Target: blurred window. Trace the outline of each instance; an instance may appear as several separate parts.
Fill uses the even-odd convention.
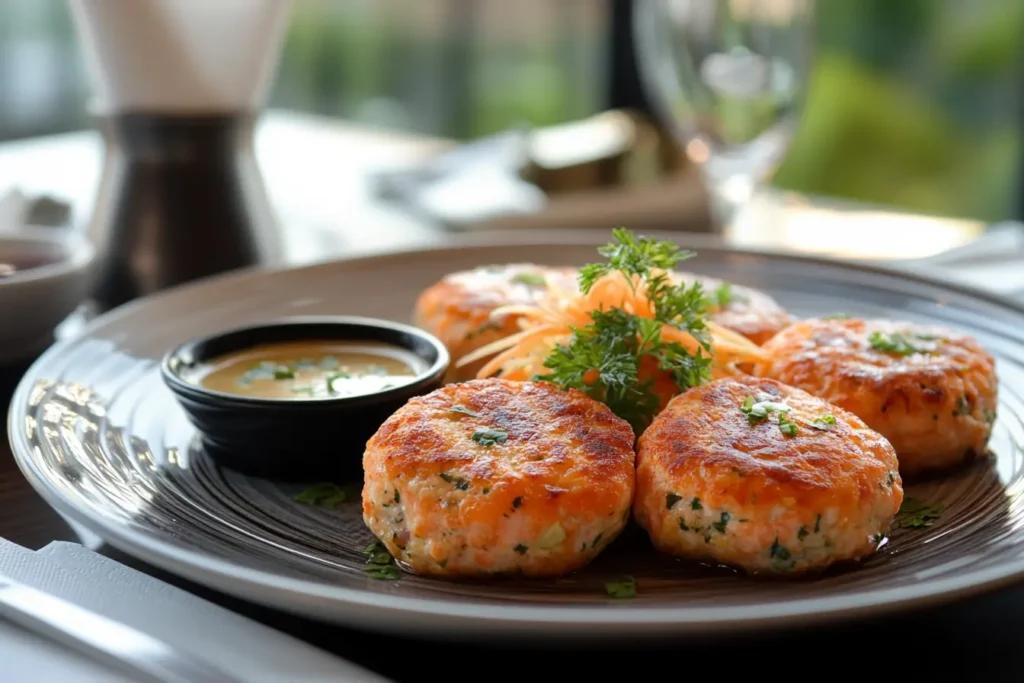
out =
[[[1017,215],[1023,123],[1020,104],[1024,2],[1003,0],[819,0],[820,47],[813,84],[800,132],[775,182],[779,186],[813,194],[851,198],[929,213],[997,220]],[[517,125],[546,125],[580,118],[601,110],[608,98],[611,0],[296,0],[270,105],[340,117],[369,125],[461,139],[493,133]],[[0,0],[0,141],[87,128],[86,85],[65,0]]]

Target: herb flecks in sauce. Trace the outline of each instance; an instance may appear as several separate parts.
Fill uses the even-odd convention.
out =
[[[302,400],[371,394],[414,381],[424,362],[408,351],[393,345],[377,342],[311,341],[269,344],[225,355],[207,362],[197,383],[212,390],[255,398]]]
[[[676,503],[682,499],[682,497],[674,493],[667,493],[666,496],[666,508],[670,510],[674,507]]]

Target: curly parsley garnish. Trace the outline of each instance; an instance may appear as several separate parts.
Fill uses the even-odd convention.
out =
[[[624,228],[613,229],[613,242],[598,249],[599,254],[607,258],[607,263],[589,264],[580,269],[579,282],[582,292],[588,292],[596,281],[605,275],[618,270],[628,276],[638,275],[645,278],[651,276],[651,269],[670,270],[681,261],[694,257],[695,253],[691,251],[684,251],[670,241],[637,237]]]
[[[661,399],[653,390],[654,378],[643,376],[655,370],[670,375],[681,391],[700,384],[710,377],[711,351],[705,322],[708,300],[700,284],[673,284],[667,274],[679,261],[693,256],[693,252],[684,252],[671,242],[639,238],[623,228],[613,231],[615,242],[598,250],[609,262],[584,266],[579,275],[580,290],[586,295],[598,279],[616,271],[628,278],[639,276],[654,311],[654,318],[641,317],[618,308],[591,312],[591,322],[581,328],[575,328],[568,343],[557,346],[545,360],[544,367],[550,372],[536,378],[567,388],[575,388],[604,403],[616,414],[629,422],[638,434],[647,426],[660,407]],[[665,324],[686,332],[698,340],[701,347],[695,354],[681,344],[663,339],[660,332]]]

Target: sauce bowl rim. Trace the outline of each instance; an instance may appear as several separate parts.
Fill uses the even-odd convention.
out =
[[[393,401],[405,395],[416,395],[424,384],[434,383],[446,373],[451,361],[449,351],[438,338],[414,326],[376,318],[356,316],[296,316],[231,328],[194,338],[178,345],[165,354],[160,363],[161,377],[172,392],[195,402],[242,408],[304,409],[309,410],[358,404],[363,405]],[[189,354],[197,347],[224,337],[276,327],[300,327],[313,325],[385,330],[416,337],[428,343],[436,354],[436,358],[425,371],[417,373],[413,381],[382,391],[342,396],[305,398],[301,399],[256,397],[246,396],[213,390],[183,378],[174,367],[177,361],[189,368],[204,361]],[[430,360],[412,348],[392,341],[388,342],[425,360]],[[355,342],[371,340],[354,333],[348,340]],[[294,341],[301,341],[305,338],[297,332]],[[240,350],[258,343],[238,345]]]

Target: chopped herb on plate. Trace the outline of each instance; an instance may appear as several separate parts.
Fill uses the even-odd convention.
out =
[[[942,503],[926,504],[909,497],[904,499],[896,518],[898,526],[902,528],[924,528],[930,526],[939,519],[945,507]]]
[[[608,597],[616,599],[629,599],[637,596],[637,587],[635,579],[631,576],[624,576],[617,580],[605,583],[605,590]]]
[[[334,508],[358,495],[360,484],[353,484],[342,487],[331,483],[320,483],[305,490],[296,495],[294,499],[296,502],[319,507]]]
[[[396,565],[394,559],[383,544],[379,541],[374,541],[363,551],[367,557],[366,566],[364,570],[368,576],[375,579],[382,580],[396,580],[400,578],[401,574],[400,570]]]

